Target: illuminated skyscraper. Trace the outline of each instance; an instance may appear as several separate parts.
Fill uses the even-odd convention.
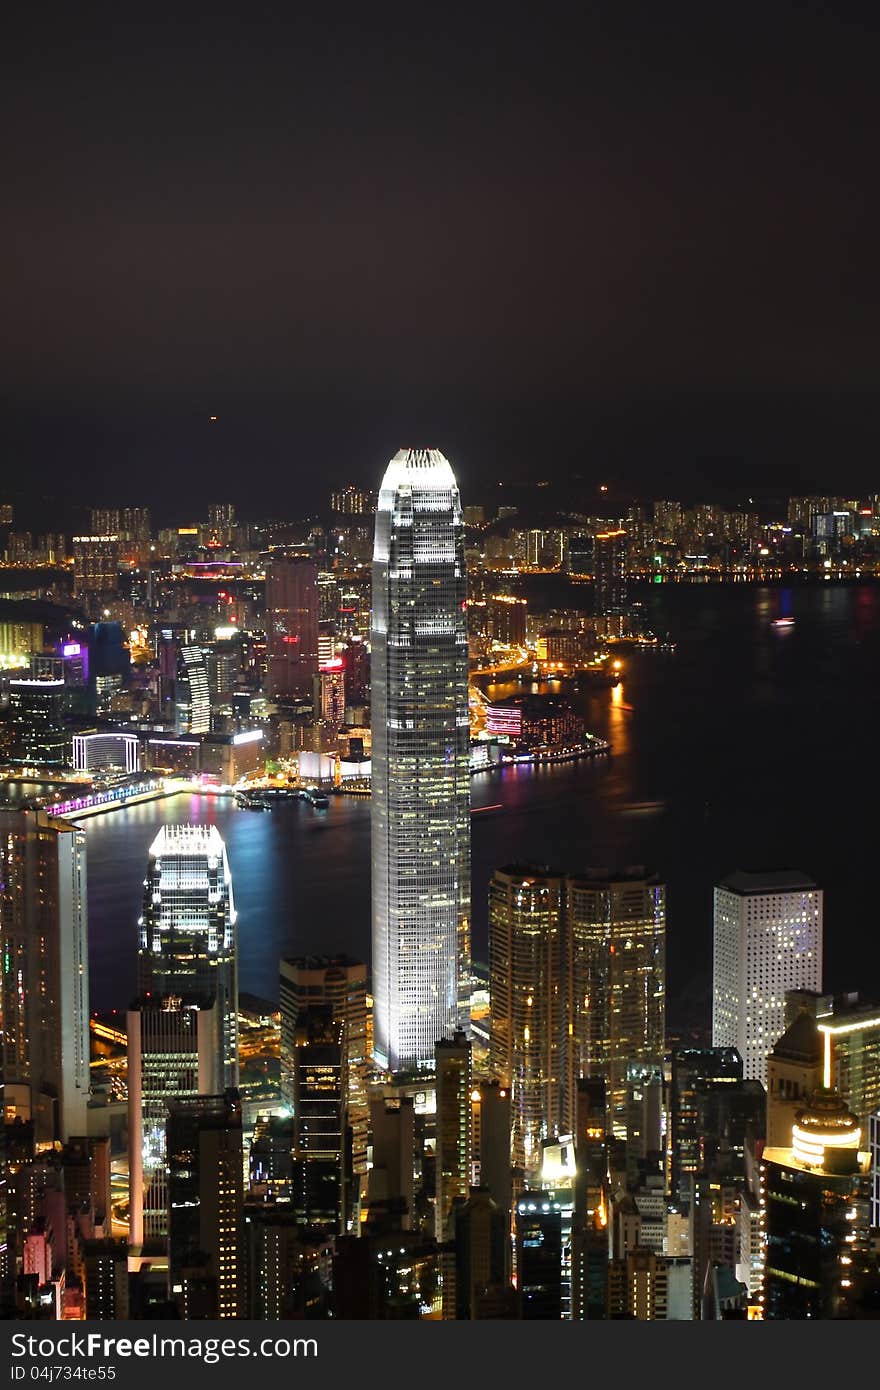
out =
[[[211,732],[211,710],[210,687],[206,655],[202,648],[194,644],[186,644],[180,646],[177,679],[176,724],[177,732],[198,734]]]
[[[567,987],[570,992],[567,1009],[571,1055],[566,1083],[565,1115],[572,1115],[577,1078],[589,1075],[605,1076],[610,1122],[615,1137],[627,1137],[627,1071],[629,1064],[660,1065],[664,1054],[666,897],[664,885],[640,867],[614,874],[594,870],[567,880]]]
[[[163,998],[154,995],[136,1000],[127,1014],[127,1078],[128,1084],[130,1245],[152,1253],[161,1250],[168,1235],[169,1196],[166,1157],[166,1129],[169,1103],[192,1097],[217,1094],[221,1083],[218,1008],[171,994]]]
[[[317,1006],[330,1006],[334,1019],[344,1025],[345,1070],[347,1075],[347,1100],[348,1122],[352,1130],[352,1163],[354,1173],[362,1174],[367,1172],[367,1122],[368,1112],[367,1089],[367,1009],[366,1005],[367,971],[364,963],[343,955],[332,957],[314,956],[282,959],[280,965],[281,1060],[281,1097],[292,1110],[294,1103],[297,1023],[309,1010]]]
[[[33,1119],[37,1142],[66,1141],[70,1136],[85,1134],[90,1080],[86,857],[85,833],[77,827],[38,810],[0,810],[0,946],[3,968],[0,978],[4,1097],[7,1118]]]
[[[472,1124],[472,1064],[471,1043],[460,1032],[451,1039],[438,1040],[435,1050],[436,1064],[436,1179],[435,1230],[438,1241],[446,1240],[453,1203],[456,1198],[467,1199],[471,1178],[473,1129]]]
[[[819,1088],[805,1107],[797,1112],[788,1147],[765,1147],[762,1157],[762,1202],[765,1240],[764,1317],[770,1319],[846,1318],[849,1306],[857,1297],[862,1274],[870,1273],[869,1234],[869,1155],[864,1149],[859,1122],[835,1089]]]
[[[759,873],[735,872],[714,889],[713,1047],[735,1047],[744,1061],[744,1076],[766,1083],[768,1054],[785,1029],[785,994],[788,989],[821,990],[822,973],[822,892],[813,881],[799,873],[782,871]]]
[[[459,492],[450,464],[438,450],[401,450],[390,462],[382,482],[377,513],[373,565],[372,666],[372,860],[374,1057],[391,1071],[433,1066],[436,1040],[469,1027],[470,959],[470,804],[468,680],[464,533]]]
[[[139,991],[144,998],[186,997],[207,1008],[217,1003],[219,1031],[219,1085],[211,1089],[217,1092],[238,1086],[238,1064],[236,914],[225,844],[215,826],[205,827],[184,824],[163,826],[150,848],[140,926],[140,949],[138,961]]]
[[[304,555],[289,557],[273,557],[268,563],[266,573],[266,616],[269,670],[268,675],[269,693],[274,698],[288,699],[311,698],[313,691],[313,681],[318,671],[318,569],[316,560]]]
[[[627,533],[619,529],[596,534],[594,541],[595,573],[595,615],[603,621],[605,631],[610,637],[623,635],[628,609],[627,584]]]
[[[566,1073],[565,998],[562,973],[565,888],[564,876],[546,871],[512,866],[495,871],[489,888],[489,957],[491,1012],[490,1067],[505,1087],[511,1090],[513,1159],[519,1165],[533,1166],[539,1157],[541,1141],[564,1128],[564,1081]]]
[[[199,1302],[201,1317],[236,1318],[243,1316],[246,1304],[242,1232],[243,1197],[242,1112],[238,1092],[229,1091],[222,1095],[197,1095],[170,1101],[166,1129],[169,1214],[169,1291],[185,1318],[192,1317]]]

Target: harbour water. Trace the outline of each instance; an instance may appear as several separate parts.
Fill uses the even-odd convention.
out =
[[[472,816],[474,955],[485,960],[487,883],[494,867],[525,859],[567,868],[643,864],[662,873],[668,886],[669,1021],[681,1029],[709,1022],[713,880],[737,867],[795,867],[813,875],[826,894],[826,987],[871,990],[880,980],[876,812],[872,796],[880,772],[875,710],[880,670],[880,589],[867,585],[768,589],[745,586],[680,586],[655,587],[644,592],[647,622],[677,643],[675,652],[625,651],[624,680],[615,690],[597,689],[585,696],[590,728],[612,740],[613,756],[546,767],[518,766],[473,778],[473,807],[499,807]],[[345,951],[370,958],[369,800],[332,798],[326,812],[297,801],[260,814],[238,809],[232,799],[184,795],[87,820],[92,1005],[97,1008],[125,1007],[134,985],[137,924],[148,847],[163,821],[215,822],[227,843],[239,916],[240,988],[275,999],[279,956],[286,953]],[[779,615],[795,617],[787,628],[771,625]]]

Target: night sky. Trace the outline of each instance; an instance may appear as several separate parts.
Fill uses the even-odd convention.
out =
[[[468,498],[491,492],[499,479],[572,478],[573,494],[610,479],[613,493],[735,497],[819,488],[880,490],[878,456],[878,22],[864,5],[626,3],[578,5],[343,5],[17,6],[4,22],[2,275],[3,464],[0,491],[101,503],[146,501],[168,516],[229,496],[249,515],[292,514],[322,504],[331,480],[375,483],[386,458],[403,443],[439,446],[454,460]]]

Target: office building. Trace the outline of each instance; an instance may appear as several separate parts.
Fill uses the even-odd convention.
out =
[[[566,1015],[571,1051],[565,1083],[564,1115],[570,1128],[577,1077],[597,1075],[605,1076],[610,1119],[615,1137],[627,1138],[628,1066],[661,1066],[665,1033],[665,973],[666,889],[657,877],[636,866],[616,875],[593,869],[567,880]]]
[[[547,1191],[525,1191],[518,1196],[516,1210],[516,1249],[517,1283],[520,1300],[520,1316],[526,1320],[559,1320],[562,1316],[562,1219],[560,1206]]]
[[[336,1021],[344,1025],[348,1120],[352,1133],[352,1164],[354,1173],[361,1175],[367,1172],[367,1134],[368,1124],[367,1073],[370,1062],[367,1052],[366,964],[344,955],[331,957],[314,956],[283,958],[280,963],[281,1083],[282,1098],[289,1107],[293,1108],[297,1023],[304,1013],[314,1006],[329,1006]]]
[[[470,1189],[473,1139],[472,1116],[472,1055],[471,1044],[465,1035],[459,1032],[450,1039],[439,1040],[435,1045],[436,1111],[436,1131],[435,1232],[438,1242],[447,1239],[451,1211],[456,1198],[466,1200]]]
[[[370,514],[374,507],[374,499],[370,493],[353,485],[348,485],[331,493],[331,511],[337,515],[350,516],[361,516]]]
[[[293,1205],[301,1225],[326,1226],[339,1234],[344,1231],[352,1203],[348,1195],[351,1162],[346,1110],[346,1064],[343,1023],[334,1018],[332,1007],[315,1005],[301,1014],[296,1025],[293,1064],[294,1145],[293,1150]]]
[[[624,635],[628,611],[627,570],[627,533],[620,529],[598,532],[594,538],[594,612],[604,634],[611,637]]]
[[[193,1316],[189,1298],[195,1292],[205,1314],[218,1318],[238,1318],[245,1315],[245,1274],[242,1241],[243,1180],[242,1117],[240,1100],[236,1090],[219,1095],[199,1095],[170,1100],[166,1125],[166,1149],[168,1178],[169,1292],[185,1319]]]
[[[3,1075],[7,1118],[33,1121],[37,1142],[49,1143],[85,1133],[90,1084],[86,839],[82,829],[39,810],[0,810],[0,947],[2,954]]]
[[[495,871],[489,887],[489,961],[491,1014],[489,1064],[493,1074],[511,1092],[513,1161],[530,1168],[539,1160],[541,1140],[565,1127],[564,1089],[568,1048],[565,1032],[565,992],[563,974],[563,947],[565,880],[560,873],[514,865]]]
[[[138,987],[143,998],[183,996],[209,1007],[216,1002],[220,1031],[220,1084],[211,1088],[214,1093],[238,1087],[238,1049],[236,915],[230,870],[225,845],[215,826],[164,825],[150,847],[139,928]]]
[[[414,1228],[416,1147],[415,1128],[415,1104],[412,1096],[401,1095],[396,1097],[371,1096],[369,1101],[372,1162],[368,1177],[368,1209],[370,1220],[388,1222],[398,1229],[409,1230]]]
[[[180,645],[179,649],[175,695],[175,728],[178,733],[195,735],[209,733],[211,729],[211,697],[207,658],[202,648],[194,643],[187,642]]]
[[[861,1003],[857,997],[851,1002],[835,1003],[831,1015],[818,1017],[817,1023],[822,1042],[823,1085],[835,1087],[866,1129],[870,1116],[880,1113],[880,1006]]]
[[[193,1096],[217,1095],[222,1087],[220,1037],[221,1031],[218,1005],[174,995],[153,995],[135,1000],[127,1015],[130,1245],[137,1251],[161,1252],[168,1237],[169,1190],[166,1156],[166,1128],[169,1104]]]
[[[743,1064],[741,1058],[734,1048],[687,1048],[674,1050],[672,1054],[669,1099],[670,1190],[675,1199],[683,1198],[685,1177],[700,1172],[704,1164],[703,1133],[700,1123],[700,1100],[712,1088],[725,1088],[743,1079]]]
[[[44,676],[10,678],[8,685],[8,708],[4,727],[0,731],[5,738],[5,756],[9,761],[29,766],[62,767],[70,763],[71,739],[64,725],[64,718],[68,705],[68,693],[63,679],[49,674]]]
[[[471,1092],[471,1131],[472,1137],[471,1186],[485,1188],[503,1214],[509,1229],[512,1206],[511,1131],[511,1097],[509,1088],[496,1079],[479,1079],[474,1082]]]
[[[79,599],[88,594],[114,592],[118,589],[120,549],[118,536],[114,534],[105,535],[73,536],[72,541],[74,568],[74,596]]]
[[[788,1146],[765,1148],[762,1159],[762,1187],[765,1246],[763,1305],[765,1319],[806,1319],[847,1317],[858,1295],[860,1279],[870,1266],[868,1252],[869,1186],[869,1154],[862,1149],[861,1125],[837,1092],[823,1087],[814,1093],[807,1106],[798,1111]]]
[[[312,699],[313,682],[318,670],[318,567],[316,561],[307,556],[273,556],[266,566],[266,614],[268,657],[268,692],[273,699],[286,700]]]
[[[470,1025],[470,752],[464,532],[458,488],[450,464],[438,450],[401,450],[388,465],[380,490],[373,561],[372,676],[372,862],[374,1057],[390,1072],[433,1066],[436,1041]]]
[[[755,873],[737,871],[722,881],[714,892],[713,1047],[735,1047],[743,1059],[745,1077],[767,1082],[767,1055],[785,1030],[785,993],[792,989],[820,990],[822,977],[822,890],[802,873],[782,871]]]
[[[125,1321],[130,1315],[128,1261],[128,1249],[126,1241],[107,1237],[84,1241],[82,1247],[85,1318],[90,1321]]]
[[[526,599],[507,594],[494,594],[487,599],[487,625],[489,638],[505,646],[525,646],[527,605]]]
[[[487,1291],[506,1289],[509,1283],[507,1274],[509,1237],[509,1220],[496,1204],[486,1188],[471,1187],[467,1195],[455,1198],[450,1215],[450,1225],[454,1243],[454,1276],[455,1298],[454,1315],[457,1320],[469,1320],[479,1316],[479,1306]]]

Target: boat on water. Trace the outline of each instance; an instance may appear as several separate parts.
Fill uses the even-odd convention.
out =
[[[795,621],[793,617],[789,616],[782,616],[772,620],[771,626],[776,629],[784,629],[792,627]]]

